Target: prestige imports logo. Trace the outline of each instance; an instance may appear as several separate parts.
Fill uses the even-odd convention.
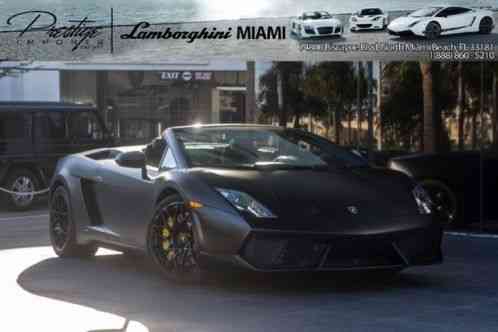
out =
[[[70,40],[73,45],[72,51],[79,49],[85,43],[97,38],[101,33],[102,27],[96,26],[92,26],[86,25],[96,22],[85,17],[79,20],[69,20],[70,25],[57,25],[57,17],[53,12],[33,10],[18,13],[11,16],[6,21],[7,25],[12,26],[19,22],[27,22],[22,29],[18,30],[18,39],[24,36],[27,32],[46,31],[47,39],[36,40],[46,45],[51,41],[58,45],[62,45],[64,40]],[[25,44],[31,45],[35,45],[35,39],[28,39]],[[1,31],[4,32],[13,32],[11,31]]]

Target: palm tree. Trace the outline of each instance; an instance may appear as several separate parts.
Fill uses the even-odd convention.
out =
[[[437,109],[436,98],[435,99],[437,93],[435,81],[437,78],[438,65],[433,62],[420,62],[420,69],[422,81],[423,99],[423,152],[436,152],[438,149],[438,139],[440,136],[440,115],[438,119],[439,113]]]
[[[464,137],[465,139],[464,133],[465,113],[464,109],[465,105],[464,93],[463,70],[463,63],[459,62],[457,66],[458,86],[457,104],[458,106],[458,150],[464,150]]]

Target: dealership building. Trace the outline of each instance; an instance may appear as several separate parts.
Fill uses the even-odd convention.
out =
[[[0,68],[0,101],[56,101],[87,104],[93,104],[98,109],[109,128],[121,141],[133,143],[143,143],[156,136],[166,127],[196,123],[254,122],[256,109],[255,98],[255,63],[251,62],[206,61],[198,62],[148,64],[68,63],[59,62],[25,63],[10,63],[4,62]]]

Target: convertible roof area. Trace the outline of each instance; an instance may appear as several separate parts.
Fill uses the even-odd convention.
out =
[[[59,112],[76,111],[96,111],[96,109],[93,105],[87,104],[81,104],[58,102],[32,101],[27,102],[25,101],[10,101],[6,102],[0,102],[0,111],[38,111],[38,110]]]

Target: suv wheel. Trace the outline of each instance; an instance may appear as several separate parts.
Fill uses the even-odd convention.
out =
[[[33,172],[27,169],[19,169],[11,171],[8,175],[5,184],[5,189],[15,192],[24,193],[29,193],[40,189],[40,181]],[[21,194],[17,195],[13,194],[7,194],[8,200],[8,206],[12,209],[18,211],[23,211],[27,210],[32,207],[35,200],[35,195],[31,194]]]

